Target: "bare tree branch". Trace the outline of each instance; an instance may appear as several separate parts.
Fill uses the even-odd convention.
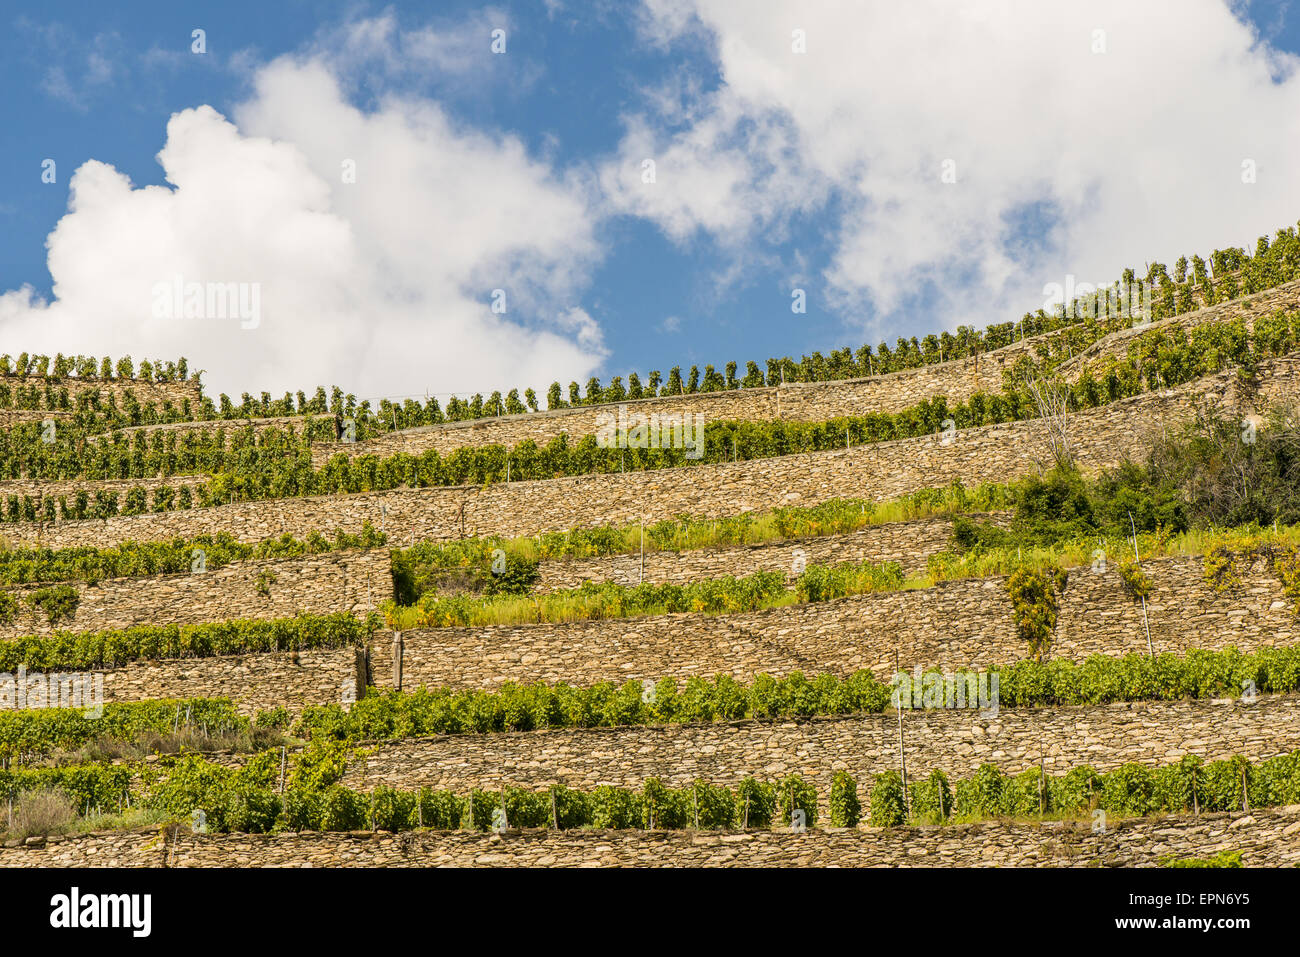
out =
[[[1039,418],[1044,424],[1052,457],[1057,467],[1069,471],[1075,465],[1069,439],[1069,392],[1066,386],[1059,381],[1037,377],[1027,382],[1027,388],[1036,405]]]

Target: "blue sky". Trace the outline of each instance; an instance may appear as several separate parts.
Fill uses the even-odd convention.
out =
[[[1011,318],[1040,305],[1040,288],[1069,274],[1106,282],[1125,266],[1240,243],[1300,219],[1300,98],[1291,55],[1300,52],[1300,16],[1283,0],[1227,5],[1217,0],[1090,5],[1084,13],[978,11],[956,26],[940,7],[897,12],[892,4],[759,2],[739,13],[716,1],[447,3],[231,2],[213,3],[48,3],[7,11],[0,47],[4,148],[0,157],[0,306],[3,349],[191,357],[218,389],[284,391],[332,381],[374,397],[530,385],[647,370],[801,353]],[[171,276],[260,283],[267,320],[257,329],[174,327],[148,322],[146,286]],[[206,104],[235,126],[203,112],[170,143],[181,185],[158,162],[174,115]],[[370,149],[355,190],[334,182],[338,157]],[[90,160],[80,207],[48,249],[45,241],[68,211],[73,174]],[[1249,159],[1260,176],[1244,194],[1237,166]],[[958,178],[945,193],[937,170],[951,156]],[[512,298],[504,317],[487,306],[499,286]],[[791,289],[807,290],[807,314],[791,314]],[[278,145],[272,163],[249,145],[260,137]],[[643,158],[658,163],[655,184],[639,178]],[[293,225],[260,248],[270,222]],[[41,182],[42,160],[56,161],[56,182]],[[192,53],[192,30],[205,30],[206,53]],[[1151,36],[1167,37],[1175,52],[1152,52]],[[496,28],[506,30],[503,55],[489,49]],[[805,31],[807,52],[794,55],[794,31]],[[171,204],[142,189],[171,190]]]

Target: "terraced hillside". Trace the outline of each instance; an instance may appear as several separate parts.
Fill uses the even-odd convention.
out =
[[[1292,230],[1251,256],[1216,254],[1213,269],[1152,267],[1153,316],[1027,315],[1020,323],[823,356],[684,377],[553,389],[545,412],[534,395],[372,408],[339,391],[210,400],[186,364],[25,356],[0,360],[0,538],[0,776],[11,806],[0,863],[8,866],[499,865],[1158,865],[1203,858],[1277,867],[1300,860],[1300,247]],[[651,416],[701,424],[698,447],[649,447],[639,439]]]

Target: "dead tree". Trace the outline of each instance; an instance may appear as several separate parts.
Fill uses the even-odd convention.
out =
[[[1055,379],[1049,380],[1043,377],[1037,377],[1027,382],[1027,388],[1036,405],[1039,418],[1044,424],[1052,457],[1057,467],[1063,470],[1073,469],[1074,459],[1069,440],[1069,392],[1067,386]]]

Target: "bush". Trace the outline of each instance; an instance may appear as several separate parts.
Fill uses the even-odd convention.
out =
[[[745,828],[766,829],[771,827],[776,805],[776,795],[774,786],[764,782],[758,782],[752,777],[746,777],[741,782],[737,791],[738,825]]]
[[[591,826],[601,829],[627,829],[641,826],[646,816],[643,796],[625,789],[609,786],[600,786],[593,791],[588,800]]]
[[[453,830],[462,826],[467,809],[468,801],[449,791],[423,788],[419,791],[417,811],[417,822],[422,822],[422,827],[438,830]]]
[[[13,825],[9,832],[9,837],[20,839],[33,836],[46,836],[66,831],[77,819],[76,807],[66,793],[55,789],[44,788],[22,793],[15,802],[13,810]]]
[[[846,772],[840,771],[834,774],[830,794],[830,826],[852,828],[858,825],[861,814],[861,805],[858,799],[856,780]]]
[[[949,818],[953,809],[953,795],[946,776],[941,770],[935,770],[925,779],[913,782],[909,789],[912,818],[920,823],[933,824],[941,824]],[[873,810],[875,805],[875,797],[873,791],[872,802]],[[901,805],[901,786],[899,787],[899,801]]]
[[[870,797],[870,824],[875,827],[892,827],[901,825],[906,822],[908,815],[904,801],[901,775],[896,771],[891,770],[876,775]]]
[[[736,827],[737,817],[736,796],[730,789],[713,785],[701,779],[696,779],[692,786],[692,797],[695,803],[695,817],[694,826],[703,829],[731,829]]]
[[[815,826],[818,814],[816,789],[813,785],[803,781],[798,775],[791,775],[779,782],[776,787],[776,796],[780,813],[780,822],[782,826],[791,827],[793,811],[801,809],[804,813],[803,823],[808,829]]]

